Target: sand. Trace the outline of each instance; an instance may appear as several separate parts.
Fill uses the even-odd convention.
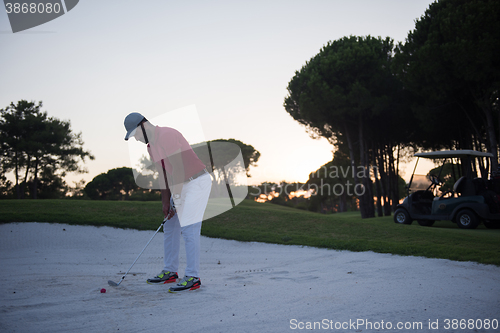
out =
[[[157,235],[119,287],[108,286],[107,280],[119,281],[155,231],[122,230],[113,228],[40,223],[13,223],[0,225],[0,332],[265,332],[318,331],[353,332],[500,332],[500,267],[475,263],[364,252],[339,251],[306,247],[232,241],[202,237],[201,271],[202,289],[174,294],[167,292],[169,285],[156,286],[145,284],[146,279],[157,274],[162,268],[162,234]],[[180,276],[185,266],[185,255],[182,247]],[[466,329],[460,329],[460,320],[467,325]],[[490,330],[485,329],[489,319]]]

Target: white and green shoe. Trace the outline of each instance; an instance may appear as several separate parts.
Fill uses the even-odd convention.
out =
[[[190,276],[185,276],[176,286],[172,287],[169,288],[169,292],[175,293],[176,292],[190,290],[195,290],[200,288],[201,286],[201,281],[199,278]]]

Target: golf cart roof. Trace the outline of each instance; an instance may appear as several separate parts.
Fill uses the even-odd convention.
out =
[[[447,150],[443,151],[437,151],[417,153],[413,156],[432,159],[442,158],[465,157],[465,156],[482,157],[494,157],[491,153],[475,151],[473,150]]]

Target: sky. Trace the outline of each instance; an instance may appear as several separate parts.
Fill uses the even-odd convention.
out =
[[[252,146],[261,153],[258,166],[250,169],[249,184],[259,184],[265,181],[306,182],[309,174],[331,160],[333,147],[324,139],[312,139],[304,127],[290,117],[283,106],[287,85],[297,71],[328,42],[350,35],[391,37],[396,42],[403,42],[415,23],[433,1],[427,0],[391,0],[211,1],[168,1],[82,0],[70,11],[55,20],[22,32],[12,33],[6,11],[0,9],[0,109],[20,100],[43,101],[43,108],[50,116],[70,121],[73,132],[81,132],[85,148],[95,156],[95,161],[86,161],[87,174],[72,174],[66,177],[69,186],[81,179],[91,181],[96,175],[118,167],[131,167],[128,144],[125,140],[124,117],[131,112],[140,112],[150,120],[188,106],[195,108],[203,136],[207,140],[234,138]]]

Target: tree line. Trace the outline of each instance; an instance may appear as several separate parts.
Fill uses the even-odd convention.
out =
[[[140,170],[134,170],[128,167],[115,168],[94,177],[92,181],[87,184],[84,189],[85,196],[91,199],[108,200],[139,200],[143,201],[160,200],[159,178],[164,176],[159,174],[153,162],[145,157],[141,162]],[[256,166],[261,154],[252,146],[235,139],[219,139],[192,145],[192,148],[214,177],[212,191],[219,191],[230,185],[236,185],[235,177],[240,173],[250,178],[249,167]],[[241,154],[241,159],[236,158]]]
[[[399,163],[417,149],[472,149],[491,152],[494,156],[491,167],[495,171],[498,166],[500,63],[498,56],[500,49],[500,2],[495,0],[441,0],[433,3],[415,23],[415,29],[409,32],[405,42],[396,44],[390,37],[350,36],[329,42],[295,74],[288,84],[284,105],[285,110],[314,136],[327,138],[349,161],[352,168],[376,166],[374,174],[354,174],[353,181],[366,189],[359,197],[359,207],[363,218],[390,214],[399,199]],[[345,163],[337,155],[332,163]],[[376,206],[374,197],[378,198]]]
[[[37,103],[21,100],[16,104],[12,103],[5,108],[0,110],[0,134],[1,140],[0,171],[0,197],[13,197],[18,199],[29,198],[59,198],[64,196],[68,187],[63,178],[69,172],[83,173],[87,171],[79,165],[87,159],[93,160],[94,156],[88,151],[84,149],[81,134],[73,132],[69,121],[64,121],[48,116],[47,112],[41,111],[42,102]],[[13,172],[14,182],[8,180],[6,176],[8,172]]]

